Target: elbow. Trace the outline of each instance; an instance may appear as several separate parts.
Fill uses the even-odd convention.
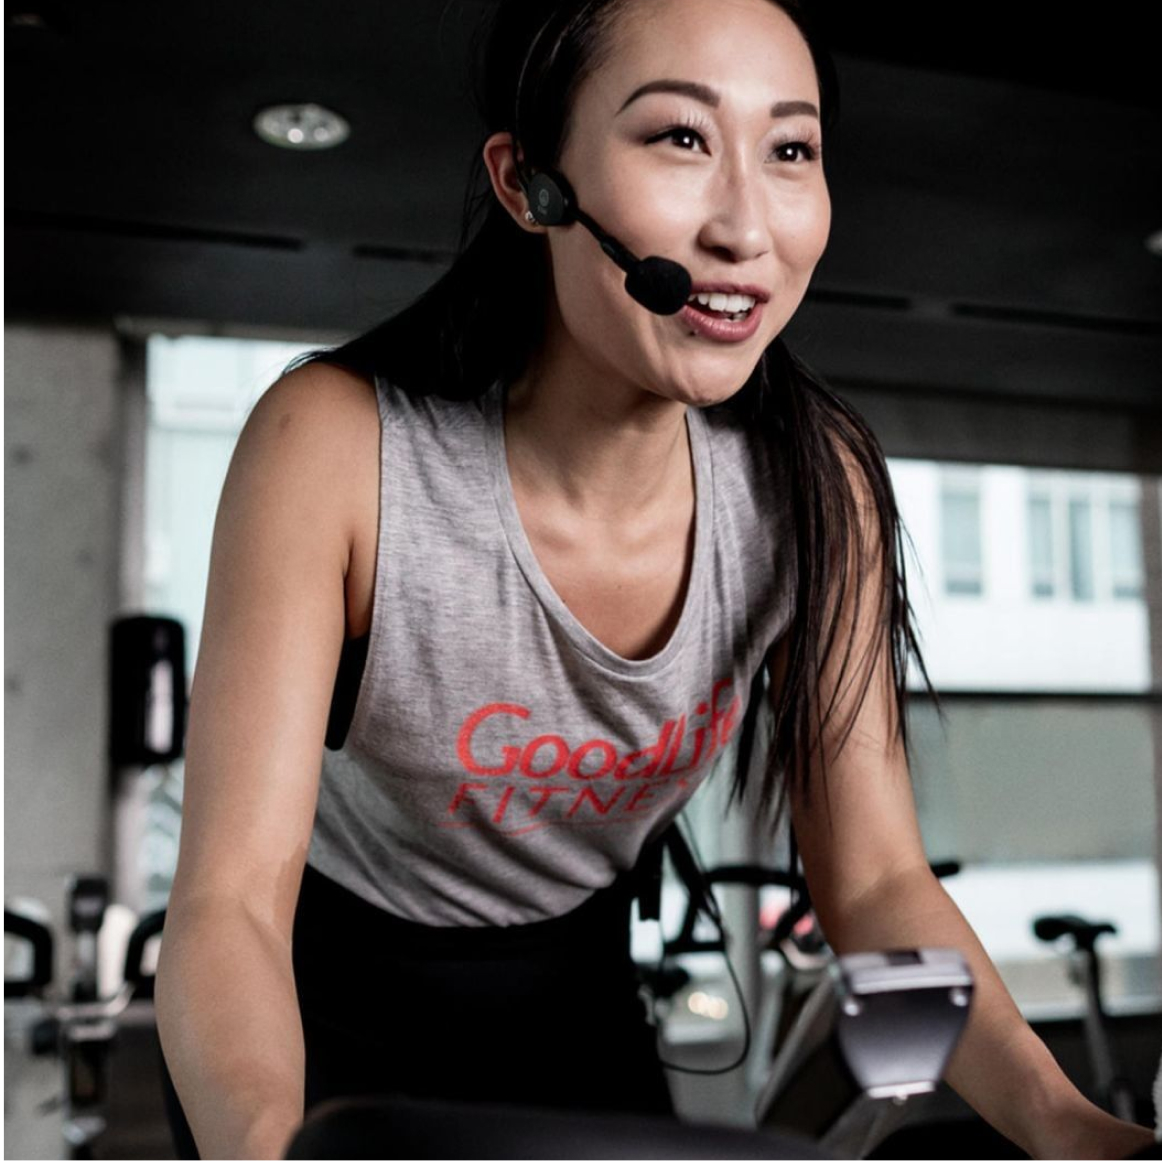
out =
[[[813,906],[825,939],[834,952],[841,955],[869,951],[882,951],[898,944],[904,932],[911,929],[915,918],[948,898],[928,863],[924,861],[895,868],[876,879],[856,894],[841,902],[813,899]]]

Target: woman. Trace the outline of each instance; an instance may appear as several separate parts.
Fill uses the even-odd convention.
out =
[[[1083,1100],[1018,1013],[973,933],[926,867],[905,760],[904,672],[915,643],[898,556],[900,528],[882,455],[867,426],[791,357],[778,336],[801,301],[830,231],[822,136],[835,108],[834,74],[795,5],[764,0],[501,2],[484,57],[486,219],[471,240],[471,203],[457,261],[425,297],[375,331],[289,372],[258,404],[241,438],[222,496],[189,733],[185,823],[158,985],[159,1027],[174,1080],[204,1154],[269,1157],[283,1147],[307,1106],[344,1092],[395,1091],[528,1103],[670,1112],[668,1093],[634,982],[627,935],[634,863],[693,793],[740,726],[752,675],[766,662],[777,729],[759,798],[777,819],[788,803],[817,912],[836,951],[928,944],[961,947],[977,977],[975,1008],[948,1079],[988,1120],[1035,1156],[1120,1156],[1151,1140]],[[634,256],[663,256],[690,271],[693,302],[659,304],[673,277],[631,298],[604,231]],[[570,192],[589,224],[554,217],[554,197]]]

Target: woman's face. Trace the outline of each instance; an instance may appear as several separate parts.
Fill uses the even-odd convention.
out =
[[[657,254],[686,265],[694,282],[757,286],[766,292],[753,335],[728,343],[705,336],[679,315],[658,316],[628,297],[624,273],[601,251],[595,238],[580,224],[546,230],[559,318],[550,315],[550,349],[579,360],[603,380],[622,380],[665,397],[702,407],[735,394],[799,305],[830,232],[830,202],[820,156],[819,89],[809,49],[789,17],[769,0],[640,0],[624,12],[611,32],[612,50],[605,64],[579,87],[559,167],[573,187],[581,208],[639,258]],[[698,86],[698,92],[652,91],[637,95],[643,86],[665,81]]]

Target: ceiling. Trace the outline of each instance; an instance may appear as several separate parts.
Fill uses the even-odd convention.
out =
[[[6,291],[9,318],[86,320],[163,319],[331,336],[358,332],[396,311],[438,276],[453,254],[467,172],[482,135],[468,96],[468,41],[486,0],[349,0],[165,4],[152,0],[31,1],[7,6]],[[830,244],[788,336],[809,361],[840,382],[1044,399],[1157,411],[1162,349],[1162,263],[1143,243],[1162,227],[1162,160],[1155,37],[1142,7],[1119,0],[1070,20],[1025,15],[1066,10],[985,0],[964,7],[903,0],[888,6],[828,1],[818,5],[840,68],[842,114],[826,150],[834,217]],[[353,126],[350,140],[334,151],[301,154],[264,145],[250,128],[259,107],[309,99],[340,111]]]

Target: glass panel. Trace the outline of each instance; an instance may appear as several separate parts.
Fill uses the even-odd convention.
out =
[[[1032,470],[1010,465],[979,465],[974,493],[959,479],[950,487],[949,471],[963,472],[964,466],[893,458],[888,461],[896,499],[906,533],[906,579],[928,671],[939,690],[1054,691],[1143,693],[1151,688],[1148,609],[1143,595],[1112,598],[1119,576],[1128,589],[1132,561],[1143,577],[1140,535],[1129,550],[1123,524],[1116,548],[1107,549],[1107,515],[1112,502],[1122,504],[1139,494],[1140,482],[1132,476],[1099,473]],[[972,601],[948,583],[949,568],[960,560],[964,577],[972,567],[978,571],[982,590]],[[1083,600],[1073,598],[1075,578],[1092,594]],[[913,666],[908,687],[921,689],[918,669]],[[974,546],[971,535],[974,517],[979,536]]]
[[[968,594],[980,594],[982,590],[982,563],[979,494],[975,491],[945,489],[942,493],[942,540],[945,588],[947,593]]]
[[[949,718],[945,733],[927,699],[914,698],[909,710],[913,775],[922,830],[930,858],[961,860],[963,873],[943,883],[973,925],[1021,1006],[1030,1015],[1081,1011],[1083,1004],[1056,950],[1035,940],[1030,923],[1037,914],[1069,910],[1119,927],[1103,950],[1110,1004],[1120,1012],[1158,1005],[1159,900],[1155,851],[1156,806],[1154,738],[1162,737],[1161,707],[1134,698],[1153,689],[1138,500],[1143,480],[1109,473],[1033,470],[1007,465],[978,466],[982,595],[969,603],[928,580],[958,554],[955,529],[969,509],[962,486],[949,487],[948,475],[964,466],[891,458],[889,464],[899,509],[912,547],[906,558],[906,577],[926,665]],[[1063,694],[1128,694],[1124,699],[1053,696]],[[908,687],[920,690],[919,671],[911,672]]]
[[[1088,498],[1074,498],[1069,501],[1070,568],[1071,591],[1074,599],[1088,601],[1094,598],[1094,572],[1092,533],[1091,506]]]
[[[1136,499],[1112,500],[1109,511],[1112,587],[1113,595],[1118,598],[1134,598],[1143,596],[1142,559],[1140,517]]]
[[[1027,1016],[1080,1011],[1080,992],[1070,984],[1059,951],[1033,937],[1032,922],[1038,915],[1072,912],[1090,920],[1113,922],[1118,934],[1104,937],[1100,947],[1107,970],[1104,982],[1115,1011],[1149,1010],[1158,998],[1159,899],[1155,861],[1155,811],[1153,733],[1159,730],[1157,705],[1052,699],[1000,701],[981,696],[946,702],[947,731],[927,701],[912,701],[908,718],[916,745],[912,771],[922,831],[931,859],[960,859],[965,869],[942,882],[983,941]]]
[[[1055,593],[1051,508],[1049,496],[1031,495],[1029,501],[1029,539],[1031,592],[1038,597],[1051,596]]]

